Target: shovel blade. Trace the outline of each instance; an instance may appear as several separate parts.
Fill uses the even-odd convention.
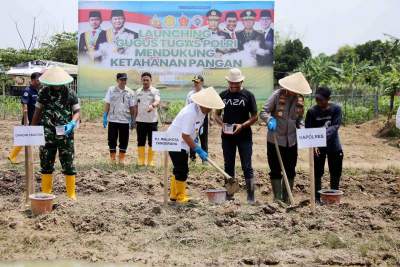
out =
[[[234,193],[238,192],[240,187],[239,188],[239,184],[236,178],[230,178],[225,180],[225,187],[229,195],[233,195]]]

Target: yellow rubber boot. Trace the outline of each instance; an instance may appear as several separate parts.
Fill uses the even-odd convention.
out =
[[[119,164],[123,166],[124,166],[125,162],[125,156],[126,154],[122,152],[119,152]]]
[[[14,146],[12,150],[11,150],[9,155],[8,158],[12,164],[16,164],[18,163],[17,161],[17,157],[20,152],[21,151],[23,147],[21,146]]]
[[[171,176],[170,181],[170,200],[172,201],[176,201],[177,197],[176,188],[176,181],[175,176]]]
[[[154,154],[155,154],[153,150],[152,151],[152,147],[148,147],[147,161],[147,165],[150,166],[155,166],[154,161]]]
[[[176,202],[179,203],[187,203],[190,199],[186,194],[186,182],[182,182],[182,181],[175,180],[176,184],[176,192],[177,196],[176,197]]]
[[[75,175],[66,175],[66,187],[67,195],[70,199],[75,200],[76,200],[75,183]]]
[[[140,166],[144,166],[145,164],[145,148],[143,145],[142,147],[138,147],[138,165]]]
[[[53,175],[51,174],[42,174],[41,188],[43,193],[47,193],[50,194],[52,193],[52,189]]]

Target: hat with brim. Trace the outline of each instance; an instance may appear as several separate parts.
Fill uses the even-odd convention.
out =
[[[245,78],[245,76],[243,76],[240,70],[241,69],[235,68],[231,69],[230,68],[228,76],[225,76],[225,79],[230,82],[242,82]]]
[[[68,84],[72,82],[74,78],[70,76],[65,70],[58,66],[53,66],[48,69],[40,76],[39,81],[43,84],[51,86],[59,86]]]
[[[217,93],[213,87],[208,87],[208,88],[200,90],[199,92],[195,93],[191,96],[192,101],[198,105],[206,108],[213,109],[222,109],[226,106],[225,105],[218,93]]]
[[[312,91],[309,84],[302,73],[301,72],[297,72],[281,79],[278,81],[279,85],[283,87],[285,89],[292,92],[303,95],[307,95],[312,93]]]
[[[199,75],[196,75],[192,80],[192,82],[203,82],[204,80],[203,76]]]

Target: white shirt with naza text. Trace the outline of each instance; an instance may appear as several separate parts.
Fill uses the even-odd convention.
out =
[[[168,129],[168,133],[172,133],[175,135],[179,135],[181,139],[182,134],[190,135],[193,140],[199,135],[199,130],[203,123],[205,118],[205,114],[203,113],[198,105],[194,103],[191,103],[183,108],[177,115]],[[181,144],[181,148],[189,152],[190,148],[182,139]]]

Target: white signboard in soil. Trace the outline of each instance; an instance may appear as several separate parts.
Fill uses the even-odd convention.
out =
[[[18,126],[14,127],[14,145],[17,146],[36,146],[45,145],[44,130],[43,126]]]
[[[155,151],[181,151],[181,141],[179,135],[169,132],[153,132],[152,137],[152,149]]]
[[[298,148],[300,149],[318,147],[326,147],[326,128],[304,128],[300,129],[297,129],[297,136]]]
[[[396,119],[396,126],[399,130],[400,128],[400,106],[397,112]]]

